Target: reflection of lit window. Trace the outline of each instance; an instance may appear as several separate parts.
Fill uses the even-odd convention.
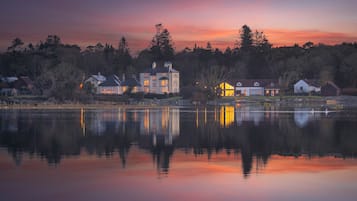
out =
[[[220,108],[220,125],[223,127],[229,127],[234,121],[234,106],[224,106]]]
[[[269,90],[266,90],[266,94],[268,95],[269,94]]]
[[[167,86],[168,82],[168,80],[161,80],[161,86]]]
[[[144,80],[144,86],[149,86],[149,80]]]
[[[275,93],[278,94],[279,92],[279,90],[276,90]]]
[[[124,86],[122,88],[124,93],[127,89],[127,88],[128,87]]]

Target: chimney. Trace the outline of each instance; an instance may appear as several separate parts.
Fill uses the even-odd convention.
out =
[[[165,62],[164,64],[164,68],[165,67],[169,69],[169,72],[173,71],[172,70],[172,63],[170,62]]]
[[[153,62],[152,65],[152,69],[155,69],[156,67],[156,62]]]

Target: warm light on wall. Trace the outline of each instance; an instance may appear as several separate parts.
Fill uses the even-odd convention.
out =
[[[149,86],[150,84],[149,80],[144,80],[144,86]]]
[[[167,86],[168,82],[168,80],[161,80],[161,86]]]
[[[231,85],[226,82],[221,82],[223,83],[219,84],[219,88],[221,89],[221,94],[219,95],[224,96],[234,96],[234,86]]]

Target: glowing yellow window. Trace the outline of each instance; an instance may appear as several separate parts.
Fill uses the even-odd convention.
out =
[[[144,86],[149,86],[149,80],[144,80]]]
[[[161,82],[161,86],[167,86],[168,82],[168,80],[161,80],[160,84]]]
[[[226,82],[222,82],[219,86],[219,87],[221,90],[221,96],[234,96],[234,87]]]

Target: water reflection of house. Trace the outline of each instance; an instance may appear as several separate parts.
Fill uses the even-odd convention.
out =
[[[220,89],[220,96],[274,96],[279,95],[280,89],[280,87],[277,80],[267,79],[242,79],[238,80],[231,80],[223,82],[221,82],[218,86],[219,91]]]
[[[80,117],[87,120],[87,124],[81,120],[81,125],[87,125],[87,131],[92,133],[96,135],[102,135],[109,129],[114,130],[112,131],[117,131],[121,128],[123,123],[125,123],[126,119],[126,111],[122,109],[117,109],[119,110],[114,109],[116,110],[105,110],[98,112],[87,112],[84,117]]]
[[[321,113],[314,112],[314,110],[307,108],[295,108],[294,115],[294,119],[295,123],[298,127],[302,128],[308,125],[308,123],[316,119],[320,118]]]
[[[238,125],[242,125],[243,122],[251,121],[254,122],[254,125],[258,126],[260,122],[263,121],[264,117],[264,107],[262,106],[256,106],[252,107],[250,106],[246,106],[244,107],[238,107],[236,110],[236,120]]]
[[[140,135],[148,135],[152,136],[153,145],[156,145],[158,142],[158,138],[164,137],[164,144],[172,144],[172,139],[179,135],[180,131],[180,114],[178,108],[164,108],[159,110],[145,109],[143,113],[140,126]]]

